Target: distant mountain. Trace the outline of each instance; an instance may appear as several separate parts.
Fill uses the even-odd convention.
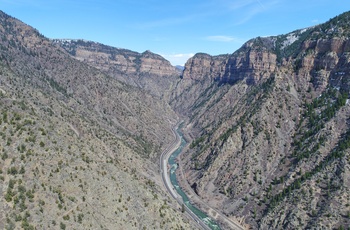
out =
[[[177,67],[175,68],[182,72],[184,70],[184,66],[178,65],[174,66]]]
[[[78,60],[97,68],[107,74],[114,77],[119,80],[128,84],[142,88],[157,96],[164,97],[169,97],[165,94],[170,91],[171,86],[179,79],[181,72],[170,64],[171,63],[161,56],[150,51],[146,51],[142,53],[138,53],[130,50],[113,47],[90,41],[82,40],[60,39],[52,39],[53,44],[57,44],[64,49],[71,55]]]

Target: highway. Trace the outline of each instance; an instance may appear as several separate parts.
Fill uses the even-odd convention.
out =
[[[181,122],[176,125],[177,126],[172,127],[172,131],[174,136],[174,140],[162,153],[160,159],[160,169],[162,176],[162,180],[165,187],[172,197],[178,202],[180,206],[184,205],[185,210],[188,215],[204,229],[206,230],[210,230],[209,226],[206,225],[201,218],[200,218],[191,211],[184,203],[181,196],[177,193],[172,184],[170,180],[170,175],[168,169],[168,160],[172,153],[177,150],[181,143],[181,139],[179,135],[176,131]],[[222,219],[230,226],[230,229],[239,229],[241,230],[246,229],[245,228],[234,222],[230,220],[225,216],[219,212],[217,212]]]
[[[172,127],[172,131],[174,135],[175,139],[162,153],[160,159],[160,169],[162,176],[162,180],[167,190],[174,199],[178,202],[181,207],[183,206],[187,214],[204,229],[207,230],[211,230],[206,224],[185,205],[183,201],[181,196],[178,195],[176,191],[173,187],[170,180],[170,177],[168,169],[168,160],[172,153],[179,147],[181,143],[181,140],[176,130],[178,127],[179,123],[174,127]]]

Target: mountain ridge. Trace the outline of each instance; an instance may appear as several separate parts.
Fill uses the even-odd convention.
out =
[[[142,53],[140,53],[126,49],[112,47],[95,42],[78,39],[79,40],[68,40],[52,39],[53,44],[57,44],[69,53],[73,57],[78,60],[88,64],[99,69],[108,75],[112,76],[121,81],[134,86],[139,87],[147,91],[156,96],[168,98],[167,91],[170,91],[173,84],[181,75],[181,71],[171,65],[169,61],[159,55],[147,50]]]
[[[159,154],[172,140],[171,124],[177,121],[177,116],[164,101],[140,88],[122,82],[94,67],[73,58],[63,49],[55,45],[36,30],[12,17],[0,11],[0,131],[1,135],[0,148],[0,178],[2,182],[0,186],[1,195],[0,229],[50,229],[55,228],[84,229],[88,228],[105,229],[182,228],[196,229],[186,215],[178,211],[176,205],[164,191],[157,165]]]
[[[221,78],[223,82],[230,81],[234,82],[243,79],[251,80],[245,76],[236,76],[231,73],[239,70],[238,66],[241,65],[245,68],[249,69],[249,65],[253,63],[251,59],[255,59],[260,58],[265,63],[273,64],[270,69],[266,69],[273,72],[274,66],[284,64],[282,63],[288,60],[282,60],[297,54],[296,53],[301,45],[305,45],[304,50],[311,49],[316,47],[321,53],[323,49],[328,49],[332,46],[340,50],[334,50],[338,53],[345,52],[347,50],[341,50],[343,46],[343,49],[348,49],[349,44],[339,44],[343,38],[344,39],[348,38],[349,30],[347,26],[343,27],[346,29],[338,28],[333,24],[337,21],[343,26],[349,21],[349,13],[346,12],[330,20],[326,23],[298,30],[282,35],[266,37],[260,37],[254,38],[248,41],[240,48],[232,54],[230,56],[229,60],[225,60],[227,65],[222,71],[212,73],[218,75],[217,79]],[[200,56],[207,56],[215,59],[226,55],[211,56],[210,54],[199,53],[189,59],[185,66],[185,70],[189,71],[191,63]],[[327,39],[327,37],[336,38],[333,42],[328,44],[326,40],[324,45],[321,39]],[[241,57],[240,55],[249,53],[247,57]],[[308,42],[303,42],[306,37],[310,38]],[[268,55],[268,57],[260,57],[255,55]],[[260,53],[261,49],[263,49],[268,52]],[[253,83],[259,80],[254,78],[251,83]],[[250,72],[250,73],[254,74],[253,68]],[[318,40],[318,44],[313,43]],[[338,21],[342,18],[342,22]],[[328,24],[328,28],[324,26]],[[230,68],[233,68],[231,72]]]
[[[0,84],[1,178],[4,182],[0,187],[4,198],[0,202],[5,211],[0,217],[1,228],[53,228],[59,224],[61,228],[112,228],[116,226],[129,229],[152,228],[195,228],[163,191],[157,163],[159,154],[172,140],[171,125],[176,124],[180,117],[185,120],[184,133],[190,144],[183,153],[179,162],[185,176],[181,183],[188,183],[202,200],[231,218],[242,218],[253,228],[272,229],[319,228],[339,228],[350,225],[350,177],[349,152],[350,108],[349,104],[350,72],[349,11],[320,25],[277,36],[253,38],[232,54],[214,56],[198,53],[188,60],[182,74],[160,56],[147,51],[140,53],[83,40],[56,41],[47,39],[36,30],[0,11]]]

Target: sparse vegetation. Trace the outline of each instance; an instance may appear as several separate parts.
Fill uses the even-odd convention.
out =
[[[346,183],[350,144],[349,118],[350,110],[346,103],[349,96],[348,65],[349,11],[324,24],[278,36],[252,39],[234,54],[214,57],[204,54],[197,54],[181,79],[171,76],[171,65],[160,57],[148,51],[142,54],[82,40],[48,40],[37,31],[0,12],[0,179],[3,186],[2,194],[5,210],[4,229],[116,229],[190,229],[192,225],[183,214],[186,206],[174,207],[160,187],[158,156],[174,138],[169,126],[180,117],[187,121],[185,139],[193,139],[179,163],[188,181],[198,183],[199,195],[209,199],[206,192],[210,190],[211,199],[230,217],[241,217],[254,228],[298,229],[307,228],[343,229],[350,225],[349,190]],[[141,72],[146,63],[153,66],[147,73]],[[196,59],[206,67],[196,66]],[[160,78],[159,72],[167,70],[166,74]],[[189,77],[192,71],[197,75]],[[134,82],[132,86],[124,82]]]

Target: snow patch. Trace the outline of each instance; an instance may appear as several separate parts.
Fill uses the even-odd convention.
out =
[[[288,46],[290,45],[299,39],[299,36],[294,33],[290,33],[286,38],[286,39],[283,43],[282,47],[283,49]]]

